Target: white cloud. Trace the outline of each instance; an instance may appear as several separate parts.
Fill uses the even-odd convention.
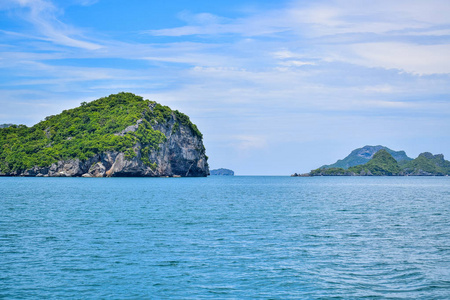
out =
[[[449,2],[445,0],[431,0],[426,2],[419,0],[399,0],[395,1],[383,0],[374,1],[364,0],[328,0],[326,1],[316,1],[306,4],[302,1],[292,3],[289,7],[268,11],[260,12],[254,15],[235,19],[227,19],[207,13],[195,14],[182,14],[181,19],[187,22],[189,26],[184,26],[158,30],[149,30],[148,33],[155,35],[177,36],[199,34],[222,34],[227,33],[248,36],[267,35],[287,31],[301,33],[307,36],[316,36],[349,33],[384,33],[397,30],[429,28],[436,25],[449,24],[450,6]]]
[[[100,1],[101,0],[77,0],[77,2],[81,5],[86,6],[90,6]]]
[[[349,50],[348,57],[341,57],[342,59],[352,63],[355,63],[369,67],[380,67],[388,69],[393,68],[420,75],[433,74],[443,74],[450,73],[450,44],[442,45],[418,45],[403,43],[386,42],[384,43],[365,43],[350,45]]]
[[[238,149],[245,151],[264,148],[267,147],[267,142],[266,138],[262,136],[242,135],[237,135],[232,137],[236,142]]]
[[[302,58],[302,56],[298,54],[291,52],[293,51],[285,50],[281,50],[273,53],[273,56],[278,59],[289,59],[298,58]]]
[[[422,1],[418,0],[379,1],[359,0],[332,0],[328,1],[317,1],[306,4],[302,1],[293,3],[287,7],[234,19],[227,19],[205,13],[196,15],[186,14],[183,18],[189,25],[179,27],[147,31],[152,35],[173,37],[193,35],[206,35],[215,36],[223,34],[230,34],[238,38],[265,36],[280,38],[283,49],[274,49],[269,47],[267,51],[275,50],[272,54],[274,58],[280,60],[277,64],[287,67],[310,65],[316,64],[313,60],[349,62],[367,67],[379,67],[387,69],[397,69],[415,74],[437,74],[450,73],[450,53],[447,41],[440,41],[444,44],[423,44],[417,39],[412,41],[413,36],[422,36],[432,38],[449,35],[450,19],[450,2],[445,0]],[[251,46],[259,52],[266,47],[268,42],[257,42]],[[392,43],[393,39],[404,39],[400,42]]]
[[[428,1],[414,0],[399,0],[395,1],[385,0],[369,1],[371,0],[337,0],[333,1],[318,1],[306,8],[300,1],[293,5],[289,11],[289,15],[300,23],[309,24],[313,25],[311,33],[317,35],[328,35],[348,33],[384,33],[397,30],[424,28],[429,28],[435,25],[449,24],[450,5],[448,1],[444,0],[432,0]]]
[[[280,65],[291,67],[299,67],[307,65],[315,65],[315,63],[311,62],[302,61],[298,60],[285,60],[287,61],[280,62]]]
[[[33,25],[35,29],[40,35],[35,37],[37,39],[49,41],[56,44],[72,47],[80,48],[88,50],[96,50],[101,48],[101,45],[78,38],[72,37],[81,35],[78,31],[57,19],[58,10],[50,1],[42,0],[11,0],[22,8],[22,13],[21,15],[25,20]]]

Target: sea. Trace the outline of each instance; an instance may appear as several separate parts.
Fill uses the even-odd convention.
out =
[[[0,177],[0,299],[450,299],[450,177],[328,177],[213,176],[205,178],[22,178]]]

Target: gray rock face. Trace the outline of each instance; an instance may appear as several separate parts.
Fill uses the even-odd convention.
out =
[[[35,167],[18,174],[2,174],[0,175],[21,176],[54,177],[144,177],[158,177],[163,176],[174,177],[204,177],[210,174],[202,138],[195,133],[189,126],[181,124],[173,112],[171,117],[166,123],[160,124],[156,123],[152,125],[154,130],[158,130],[166,136],[166,140],[158,146],[156,150],[151,150],[148,155],[148,159],[143,160],[141,156],[140,147],[144,148],[149,145],[136,144],[134,148],[136,156],[130,159],[126,158],[123,152],[112,151],[98,154],[85,161],[81,161],[77,159],[57,162],[48,167]],[[135,125],[128,126],[123,132],[117,133],[122,135],[128,132],[137,130],[141,120],[138,120]],[[143,163],[148,160],[150,164]]]

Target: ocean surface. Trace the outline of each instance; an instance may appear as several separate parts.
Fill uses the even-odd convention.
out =
[[[262,299],[450,299],[450,177],[315,177],[311,178],[271,177],[216,177],[201,178],[0,178],[0,299],[9,299]]]

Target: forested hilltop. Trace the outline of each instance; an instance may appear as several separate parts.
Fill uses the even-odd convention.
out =
[[[0,129],[0,175],[50,176],[206,176],[209,172],[201,133],[186,115],[157,103],[129,93],[119,93],[87,103],[83,102],[80,107],[63,111],[60,115],[51,116],[31,127],[23,125],[9,125]]]

